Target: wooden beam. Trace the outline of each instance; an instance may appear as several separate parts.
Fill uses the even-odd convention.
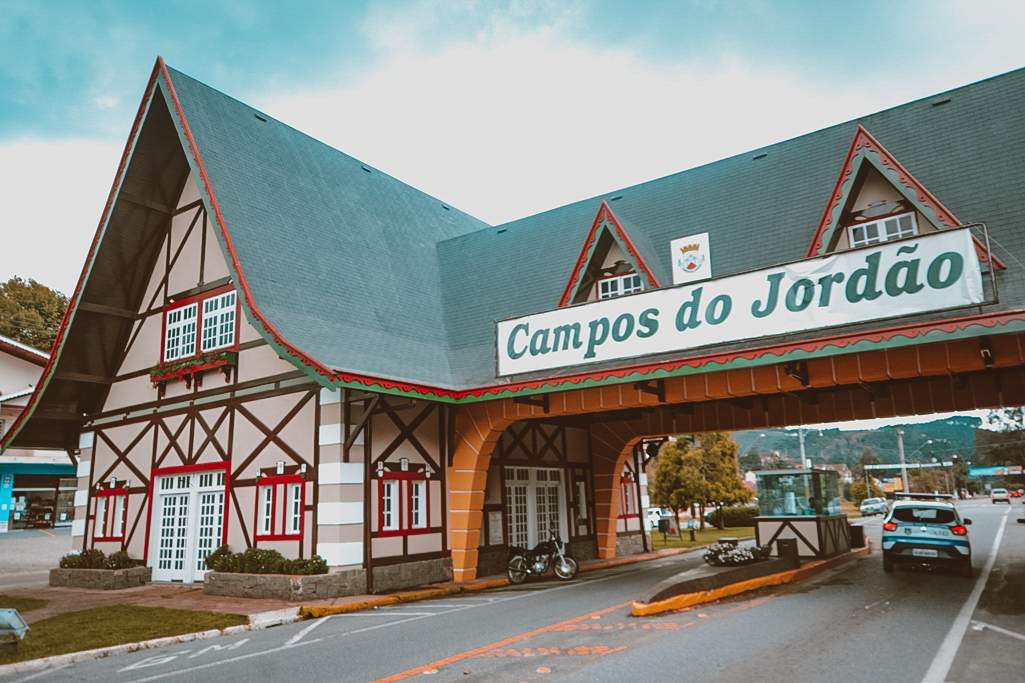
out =
[[[127,193],[123,192],[118,194],[118,198],[134,205],[169,216],[173,215],[173,210],[166,205]]]
[[[633,388],[641,392],[656,396],[659,402],[663,404],[666,400],[665,385],[664,379],[658,379],[653,383],[650,381],[641,381],[633,383]]]
[[[514,403],[533,406],[542,408],[544,413],[548,414],[550,405],[549,402],[549,394],[540,394],[542,395],[518,397],[513,398]]]
[[[91,302],[87,302],[83,301],[78,304],[78,309],[82,311],[104,315],[119,317],[132,320],[138,319],[139,315],[134,311]]]
[[[111,384],[114,380],[110,377],[67,371],[58,370],[55,374],[55,379],[77,382],[100,384]]]
[[[70,412],[55,410],[38,410],[33,413],[31,417],[36,419],[82,422],[86,419],[81,414]]]

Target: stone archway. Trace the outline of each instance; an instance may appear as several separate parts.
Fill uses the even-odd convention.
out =
[[[1025,404],[1025,333],[990,336],[984,343],[970,339],[807,359],[799,363],[769,365],[551,393],[544,404],[504,398],[456,407],[450,466],[448,474],[449,537],[455,581],[467,581],[476,577],[488,467],[502,432],[515,421],[579,416],[591,429],[599,557],[614,557],[619,493],[618,478],[634,444],[642,438],[674,434],[842,421]]]

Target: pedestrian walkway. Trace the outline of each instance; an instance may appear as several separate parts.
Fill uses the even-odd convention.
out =
[[[72,588],[32,587],[3,590],[7,595],[45,599],[48,606],[31,611],[24,615],[29,624],[59,614],[97,607],[116,605],[133,605],[240,614],[251,616],[265,612],[301,608],[310,616],[356,611],[385,605],[415,601],[470,591],[475,591],[509,585],[508,579],[503,576],[492,576],[461,584],[450,582],[429,585],[382,595],[358,595],[301,603],[295,603],[274,599],[241,598],[206,595],[200,585],[186,585],[159,583],[124,590],[110,591]],[[588,560],[580,563],[580,572],[587,572],[621,565],[679,555],[695,549],[670,549],[603,560]]]

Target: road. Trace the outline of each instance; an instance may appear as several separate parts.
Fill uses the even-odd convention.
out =
[[[5,534],[0,534],[0,590],[7,588],[17,588],[47,584],[49,569],[57,566],[61,557],[71,551],[70,527],[61,527],[53,529],[37,529],[12,531]]]
[[[1022,681],[1025,667],[1025,526],[1014,523],[1025,508],[989,505],[988,501],[963,503],[963,514],[975,520],[971,528],[976,576],[972,580],[946,573],[904,570],[884,575],[878,553],[802,584],[764,591],[683,612],[641,620],[628,616],[629,603],[650,585],[701,560],[693,554],[588,574],[572,584],[534,583],[521,587],[384,608],[76,664],[61,670],[31,675],[34,681],[80,680],[127,681],[248,681],[255,680],[352,681],[416,679],[478,681],[566,680],[571,681],[873,681]],[[864,524],[878,546],[880,523],[877,518]],[[990,561],[997,537],[1000,552]]]

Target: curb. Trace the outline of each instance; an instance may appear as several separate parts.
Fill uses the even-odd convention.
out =
[[[824,560],[814,561],[798,568],[743,581],[710,590],[684,594],[653,603],[634,602],[630,614],[635,617],[645,617],[684,609],[766,587],[780,585],[808,579],[822,572],[862,556],[868,555],[871,551],[871,545],[852,550],[845,554]]]
[[[82,661],[97,659],[170,645],[264,629],[300,620],[297,608],[284,609],[253,614],[249,616],[250,624],[176,635],[88,650],[0,665],[0,676],[37,671],[65,666]]]
[[[366,610],[384,606],[436,598],[467,592],[472,592],[503,587],[510,585],[508,578],[500,577],[491,579],[484,579],[466,584],[456,584],[416,590],[405,591],[338,605],[319,606],[315,605],[304,605],[299,607],[299,619],[311,619]],[[710,544],[689,548],[675,548],[649,552],[644,557],[628,556],[595,561],[579,569],[580,574],[619,566],[656,560],[703,550]],[[745,537],[739,540],[747,540],[754,537]]]

